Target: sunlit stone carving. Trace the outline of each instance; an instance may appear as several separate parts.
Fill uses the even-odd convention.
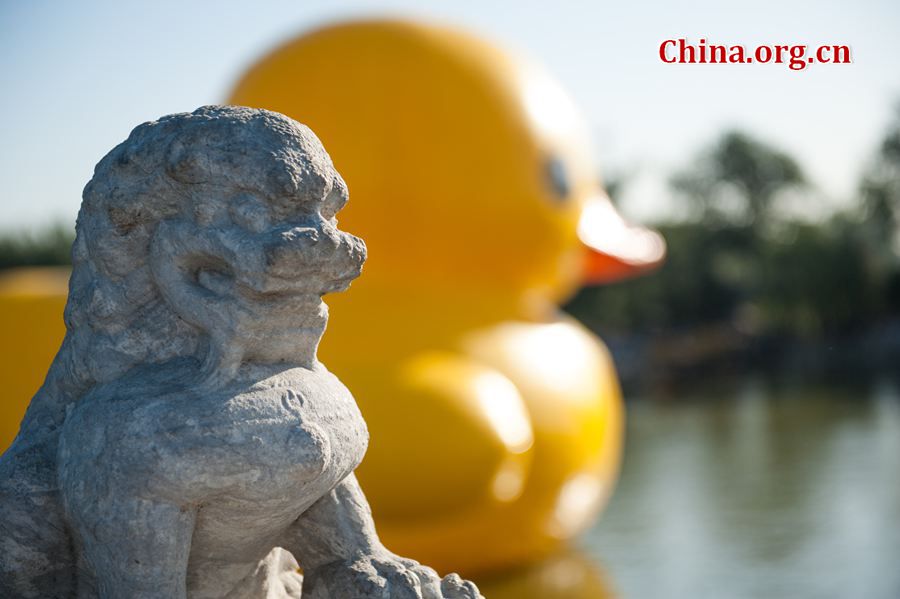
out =
[[[351,394],[315,357],[328,317],[322,294],[344,290],[360,273],[366,252],[363,241],[337,229],[335,216],[348,199],[347,189],[317,138],[306,127],[276,113],[233,107],[204,107],[190,114],[171,115],[138,127],[100,162],[84,192],[73,253],[74,266],[66,310],[67,336],[24,420],[18,438],[0,460],[0,597],[107,597],[118,598],[297,597],[312,598],[477,598],[477,588],[453,575],[441,579],[431,569],[390,553],[378,540],[366,501],[352,474],[367,448],[367,429]]]

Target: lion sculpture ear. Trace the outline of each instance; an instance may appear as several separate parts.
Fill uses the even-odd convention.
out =
[[[210,175],[208,168],[204,168],[203,159],[203,153],[198,149],[196,141],[196,134],[189,134],[188,139],[180,138],[173,141],[169,148],[168,154],[165,161],[167,174],[176,181],[187,184],[198,184],[207,181]]]

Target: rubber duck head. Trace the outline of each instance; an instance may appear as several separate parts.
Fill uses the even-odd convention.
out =
[[[607,282],[652,268],[663,260],[666,245],[656,232],[628,225],[607,198],[598,177],[583,118],[563,88],[538,65],[471,34],[447,27],[400,20],[368,20],[332,25],[304,35],[277,48],[251,67],[236,86],[228,102],[279,111],[308,125],[318,134],[349,186],[353,201],[341,216],[343,225],[366,238],[371,257],[358,289],[420,287],[475,290],[479,293],[557,302],[585,283]]]

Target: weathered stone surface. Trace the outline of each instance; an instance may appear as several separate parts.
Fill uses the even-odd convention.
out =
[[[298,561],[305,573],[303,598],[475,598],[478,589],[454,575],[441,579],[429,568],[391,554],[378,540],[365,499],[352,474],[367,448],[367,428],[350,393],[315,357],[328,317],[322,294],[342,290],[360,273],[365,256],[364,242],[336,228],[335,215],[347,200],[347,189],[315,135],[307,128],[276,113],[233,107],[206,107],[141,125],[99,163],[86,189],[78,220],[66,320],[68,333],[42,387],[33,399],[14,445],[0,458],[0,597],[197,597],[299,597]]]

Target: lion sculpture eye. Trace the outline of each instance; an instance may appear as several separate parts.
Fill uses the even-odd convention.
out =
[[[268,229],[271,225],[270,213],[268,207],[256,197],[248,194],[242,194],[233,200],[230,207],[230,212],[233,222],[250,231],[256,233],[260,233]]]
[[[335,218],[337,213],[345,206],[348,200],[348,193],[346,185],[341,178],[335,180],[331,190],[326,196],[321,207],[320,212],[322,218],[329,221]]]

